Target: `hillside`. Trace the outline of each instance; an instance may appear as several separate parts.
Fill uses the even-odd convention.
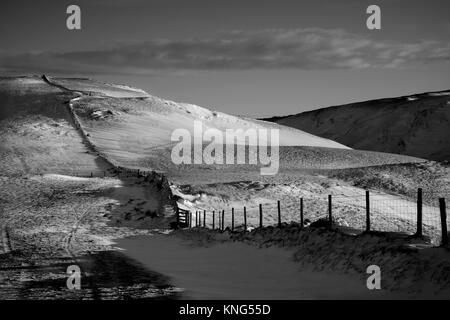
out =
[[[2,163],[0,170],[0,175],[13,175],[55,173],[88,175],[91,171],[104,171],[108,166],[84,145],[81,135],[74,127],[72,120],[64,105],[71,99],[76,97],[75,93],[65,92],[50,86],[38,77],[19,77],[15,78],[0,78],[0,159]]]
[[[72,101],[73,109],[93,145],[110,159],[122,166],[146,170],[150,169],[163,172],[175,183],[190,183],[201,180],[210,182],[221,181],[237,181],[235,180],[260,178],[259,165],[209,165],[203,164],[175,165],[171,159],[171,151],[176,142],[171,141],[171,135],[174,130],[181,128],[188,130],[192,137],[196,136],[193,126],[195,120],[201,121],[204,129],[215,128],[225,133],[225,129],[280,129],[280,171],[316,168],[342,168],[421,161],[420,159],[389,154],[353,150],[341,144],[289,127],[243,117],[237,117],[191,104],[170,101],[150,95],[140,97],[110,96],[108,87],[106,92],[95,83],[96,92],[92,93],[92,80],[52,79],[52,83],[63,86],[71,91],[81,88],[90,88],[90,93]]]
[[[0,156],[3,161],[2,172],[6,174],[40,173],[87,174],[91,172],[104,172],[108,166],[95,151],[99,151],[109,159],[121,166],[161,171],[180,182],[198,181],[201,175],[205,181],[234,181],[243,178],[251,180],[260,176],[258,165],[174,165],[170,159],[171,149],[177,143],[171,141],[171,133],[178,128],[186,128],[194,137],[193,126],[194,120],[200,120],[205,128],[216,128],[223,132],[227,129],[245,129],[252,128],[265,129],[276,128],[280,130],[280,170],[286,170],[289,174],[298,169],[325,169],[344,168],[419,161],[419,159],[391,154],[351,150],[342,144],[282,125],[230,115],[191,104],[179,103],[159,98],[141,90],[122,85],[107,84],[84,78],[52,78],[43,80],[39,76],[0,78],[0,101],[1,105],[0,126],[2,137]],[[73,110],[83,127],[85,135],[75,128],[69,109],[69,100]],[[88,139],[97,150],[90,150],[84,139]]]
[[[320,109],[284,117],[276,117],[265,120],[303,130],[310,133],[342,143],[355,149],[377,151],[402,154],[440,161],[450,159],[450,91],[443,91],[418,94],[414,95],[367,101]]]

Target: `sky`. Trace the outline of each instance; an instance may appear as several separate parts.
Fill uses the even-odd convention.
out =
[[[446,0],[327,0],[111,0],[55,1],[8,0],[0,2],[0,74],[17,74],[44,73],[56,76],[81,76],[139,87],[152,94],[172,100],[192,103],[229,113],[257,117],[293,114],[308,110],[358,101],[424,92],[450,89],[450,1]],[[66,26],[66,7],[76,3],[81,9],[81,30],[68,30]],[[366,26],[366,7],[376,3],[381,9],[381,30],[368,30]]]

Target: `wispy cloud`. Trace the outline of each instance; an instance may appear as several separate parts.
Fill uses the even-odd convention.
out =
[[[413,43],[404,43],[396,41],[381,41],[344,31],[314,28],[288,30],[284,29],[253,31],[255,32],[236,31],[207,38],[197,38],[177,40],[161,39],[135,43],[123,43],[95,50],[60,53],[36,52],[17,55],[9,55],[0,51],[1,59],[0,67],[6,70],[28,70],[33,69],[53,71],[73,71],[93,73],[151,73],[157,71],[258,69],[338,69],[391,68],[424,64],[430,62],[450,62],[450,42],[424,41]]]

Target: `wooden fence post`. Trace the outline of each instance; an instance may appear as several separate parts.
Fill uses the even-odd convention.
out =
[[[329,221],[329,226],[331,230],[332,227],[332,196],[330,195],[328,195],[328,205]]]
[[[281,228],[281,211],[280,202],[278,199],[277,203],[278,215],[278,227]]]
[[[231,230],[233,233],[234,229],[234,208],[232,208],[232,223]]]
[[[222,226],[221,230],[224,231],[224,213],[225,213],[223,209],[222,212]]]
[[[93,172],[91,172],[90,176],[92,179],[93,175]]]
[[[212,221],[212,228],[214,231],[215,227],[215,212],[213,209],[212,214],[213,214]]]
[[[2,236],[3,251],[4,253],[8,253],[12,251],[12,248],[10,239],[8,229],[4,224],[2,227],[1,237]]]
[[[263,226],[263,219],[262,204],[259,204],[259,227],[262,228]]]
[[[206,225],[206,210],[204,210],[203,215],[203,226],[205,229]]]
[[[304,225],[304,213],[303,198],[300,198],[300,225],[302,229]]]
[[[447,227],[447,222],[446,207],[445,198],[439,198],[440,210],[441,220],[442,240],[441,244],[444,246],[447,246],[449,241]]]
[[[176,219],[177,229],[179,226],[180,222],[180,218],[179,209],[177,205],[176,215]]]
[[[195,227],[198,227],[199,222],[198,219],[199,218],[198,215],[198,211],[196,211],[195,216]]]
[[[247,231],[247,219],[246,208],[244,205],[244,232]]]
[[[365,194],[366,204],[366,232],[370,232],[371,227],[370,218],[370,201],[369,190],[366,190]]]
[[[417,199],[417,227],[416,236],[421,237],[422,237],[423,232],[422,231],[422,225],[423,217],[422,219],[423,213],[423,209],[422,192],[422,188],[418,188]]]

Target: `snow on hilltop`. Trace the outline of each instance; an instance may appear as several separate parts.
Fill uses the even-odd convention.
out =
[[[314,110],[289,116],[266,119],[277,123],[306,131],[319,136],[337,141],[356,149],[369,150],[409,155],[434,160],[450,160],[450,91],[441,91],[418,94],[393,98],[380,99]]]
[[[239,129],[258,128],[263,129],[276,128],[280,130],[280,145],[291,146],[311,146],[350,149],[342,144],[298,130],[279,125],[232,115],[212,110],[192,104],[175,102],[159,98],[151,95],[142,90],[122,85],[107,84],[88,79],[60,78],[51,78],[52,82],[71,90],[86,92],[97,97],[106,98],[135,98],[139,100],[121,101],[122,108],[111,100],[107,100],[105,104],[100,101],[88,101],[94,109],[95,104],[101,104],[103,109],[108,107],[116,114],[124,114],[122,106],[127,104],[127,110],[133,114],[133,110],[139,110],[140,115],[136,122],[130,122],[126,125],[132,130],[128,133],[138,134],[142,139],[146,139],[146,132],[152,132],[150,139],[156,139],[158,143],[170,142],[170,133],[177,128],[185,128],[193,133],[194,120],[200,120],[206,128],[214,128],[224,131],[228,129]],[[159,133],[152,129],[156,126],[160,129]]]

